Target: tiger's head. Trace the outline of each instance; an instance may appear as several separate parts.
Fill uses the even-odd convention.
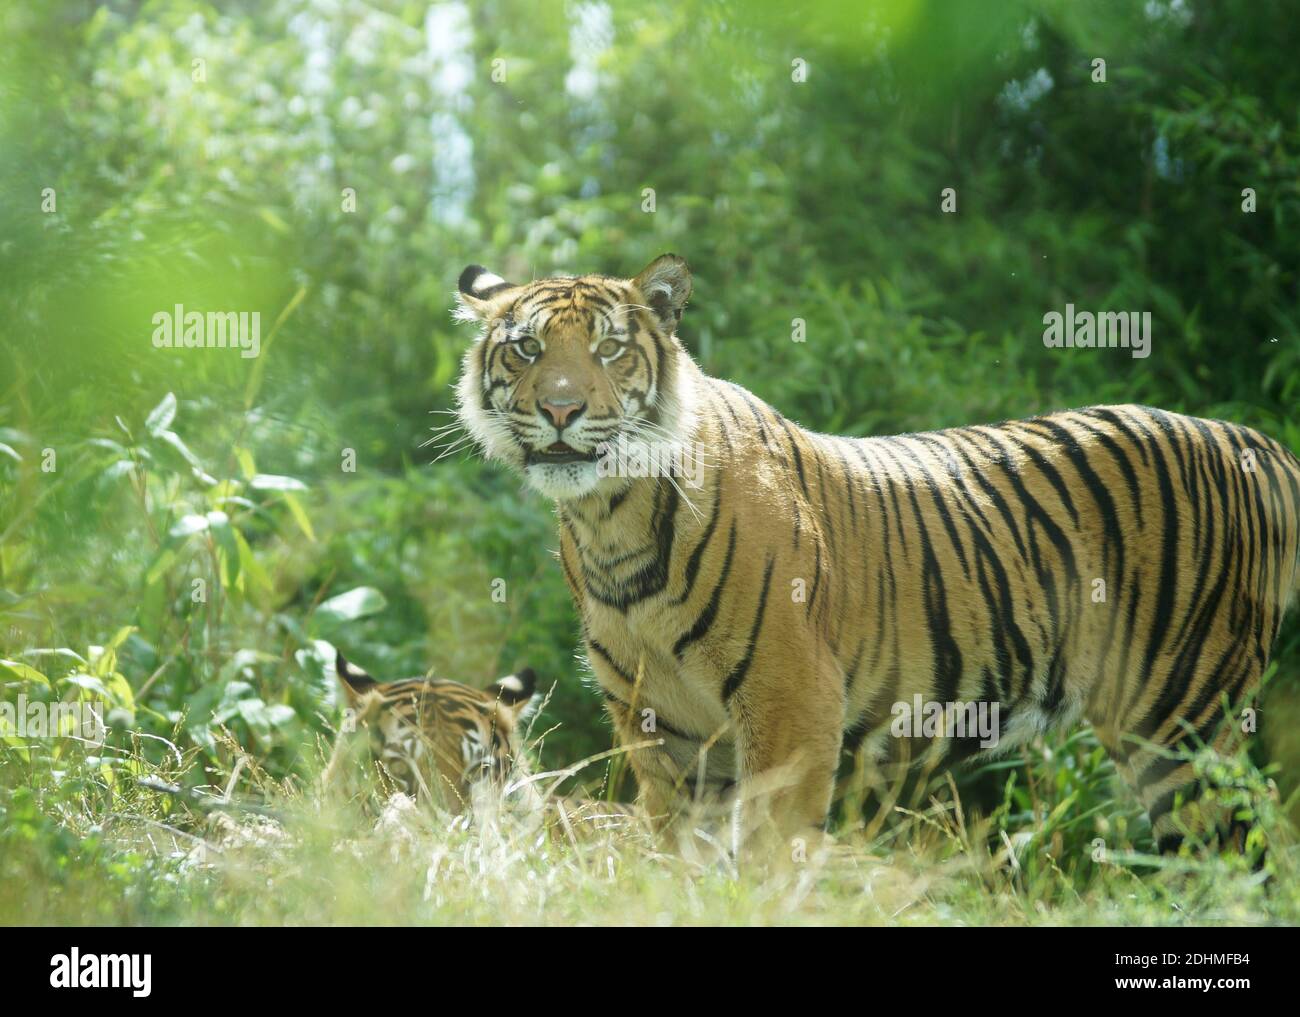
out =
[[[662,442],[686,439],[694,425],[689,401],[683,394],[679,355],[684,355],[674,333],[692,289],[690,270],[682,258],[665,253],[630,280],[598,275],[547,278],[517,286],[475,264],[460,275],[458,317],[482,323],[478,340],[465,356],[457,391],[459,419],[490,459],[498,459],[521,471],[535,491],[558,501],[580,498],[598,490],[611,495],[629,482],[598,469],[600,453],[621,437],[629,441]]]
[[[501,788],[512,770],[521,768],[519,734],[535,702],[536,677],[530,668],[502,678],[484,690],[454,681],[422,678],[379,682],[338,655],[335,666],[348,711],[340,736],[340,748],[349,735],[368,744],[369,754],[383,782],[419,801],[431,801],[459,814],[471,799],[474,785],[485,780]]]

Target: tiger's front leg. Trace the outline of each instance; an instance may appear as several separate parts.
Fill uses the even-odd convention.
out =
[[[784,850],[797,838],[810,841],[821,837],[831,805],[842,740],[843,685],[839,670],[826,652],[799,654],[788,644],[772,652],[768,661],[756,661],[752,672],[728,701],[736,731],[741,791],[734,830],[738,849]]]
[[[654,740],[654,736],[644,733],[637,713],[620,702],[607,699],[606,708],[611,718],[619,744],[626,750],[629,764],[637,783],[637,804],[643,809],[655,828],[661,830],[667,826],[675,811],[675,795],[678,783],[665,750],[660,746],[645,746],[645,742]]]

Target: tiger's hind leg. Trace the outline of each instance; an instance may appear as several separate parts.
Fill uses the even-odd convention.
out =
[[[1258,689],[1262,667],[1255,659],[1237,662],[1241,668],[1235,676],[1221,675],[1180,682],[1171,675],[1164,684],[1165,693],[1145,697],[1132,714],[1141,720],[1121,727],[1096,716],[1089,717],[1120,772],[1148,813],[1158,852],[1175,854],[1186,840],[1200,845],[1246,851],[1250,826],[1235,815],[1252,792],[1251,768],[1240,757],[1254,728],[1253,715],[1247,711]],[[1226,695],[1230,710],[1223,708]]]

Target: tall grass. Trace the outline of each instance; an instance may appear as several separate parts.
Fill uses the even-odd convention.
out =
[[[1087,732],[1031,746],[1024,760],[1007,761],[1003,797],[986,813],[965,799],[952,775],[936,776],[881,815],[842,825],[824,842],[792,845],[789,855],[732,858],[722,830],[692,823],[658,839],[638,820],[576,832],[527,796],[481,794],[463,816],[417,805],[399,796],[384,802],[362,794],[341,802],[299,778],[276,780],[223,733],[235,760],[228,770],[206,765],[204,786],[184,787],[194,761],[169,749],[156,757],[137,739],[118,748],[10,743],[0,750],[0,923],[117,924],[743,924],[1290,924],[1300,920],[1299,851],[1259,772],[1245,763],[1233,771],[1272,847],[1265,867],[1256,872],[1242,855],[1192,850],[1175,857],[1155,857],[1132,803],[1114,802],[1117,784]]]

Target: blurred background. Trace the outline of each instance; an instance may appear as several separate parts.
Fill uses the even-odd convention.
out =
[[[610,745],[596,695],[582,685],[575,617],[556,564],[553,512],[515,478],[431,436],[446,421],[459,359],[473,332],[449,316],[459,269],[476,261],[511,279],[591,271],[630,276],[664,250],[686,256],[696,277],[680,336],[707,371],[743,384],[807,427],[860,435],[988,421],[1096,402],[1136,401],[1253,424],[1299,449],[1300,80],[1294,4],[1280,0],[749,2],[536,2],[6,0],[0,12],[0,652],[9,690],[100,697],[123,729],[170,737],[199,774],[229,772],[227,730],[276,777],[308,774],[337,714],[329,674],[333,645],[383,679],[433,672],[481,685],[526,663],[556,688],[544,716],[543,762],[557,765]],[[1152,312],[1153,353],[1044,348],[1043,315],[1070,302],[1080,309]],[[154,347],[154,314],[184,310],[258,312],[261,353]],[[1300,668],[1293,626],[1265,715],[1266,758],[1299,757],[1293,701]]]

